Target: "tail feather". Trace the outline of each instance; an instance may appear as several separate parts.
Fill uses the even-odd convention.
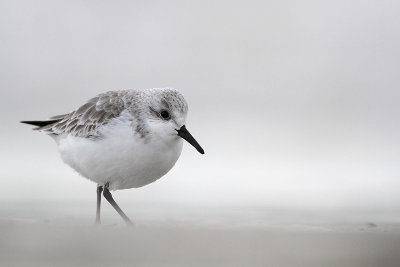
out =
[[[55,123],[61,120],[47,120],[45,121],[21,121],[21,123],[29,124],[32,125],[40,127],[38,128],[42,127]]]

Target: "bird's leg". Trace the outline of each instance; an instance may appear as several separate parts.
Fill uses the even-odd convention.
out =
[[[109,183],[106,183],[104,187],[104,190],[103,195],[106,199],[113,207],[119,214],[124,220],[127,224],[128,226],[132,226],[133,224],[132,222],[127,216],[121,209],[118,205],[114,200],[109,190]]]
[[[101,199],[101,195],[103,190],[103,186],[99,185],[97,187],[97,199],[96,216],[95,225],[101,224],[100,217],[100,213]]]

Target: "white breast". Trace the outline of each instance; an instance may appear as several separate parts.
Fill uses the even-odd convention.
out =
[[[158,138],[142,138],[133,131],[130,121],[120,119],[107,125],[102,131],[104,138],[94,140],[68,135],[56,138],[61,156],[64,162],[70,166],[83,176],[99,184],[109,183],[112,190],[120,189],[135,188],[143,186],[155,181],[167,173],[175,164],[181,153],[183,144],[181,138],[171,138],[170,142],[166,142]]]

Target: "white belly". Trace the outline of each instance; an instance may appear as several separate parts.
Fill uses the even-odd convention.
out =
[[[170,143],[157,138],[149,138],[146,143],[144,139],[133,134],[132,127],[127,125],[118,129],[113,129],[112,134],[108,134],[102,139],[93,140],[69,135],[60,137],[56,139],[62,159],[66,163],[83,176],[99,184],[103,185],[108,182],[111,190],[134,188],[140,187],[148,184],[160,178],[168,172],[175,164],[181,153],[183,144],[181,138],[171,138]]]

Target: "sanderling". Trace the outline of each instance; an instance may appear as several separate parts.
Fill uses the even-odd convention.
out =
[[[129,226],[132,222],[119,207],[111,195],[110,190],[137,188],[153,182],[165,175],[175,164],[181,153],[184,139],[196,148],[202,155],[205,152],[185,127],[188,108],[187,102],[177,90],[168,88],[155,88],[157,89],[109,91],[96,96],[71,113],[56,116],[44,121],[21,121],[24,123],[39,126],[33,129],[49,134],[56,141],[62,160],[84,177],[97,183],[97,195],[96,224],[100,223],[101,193],[120,215]]]

